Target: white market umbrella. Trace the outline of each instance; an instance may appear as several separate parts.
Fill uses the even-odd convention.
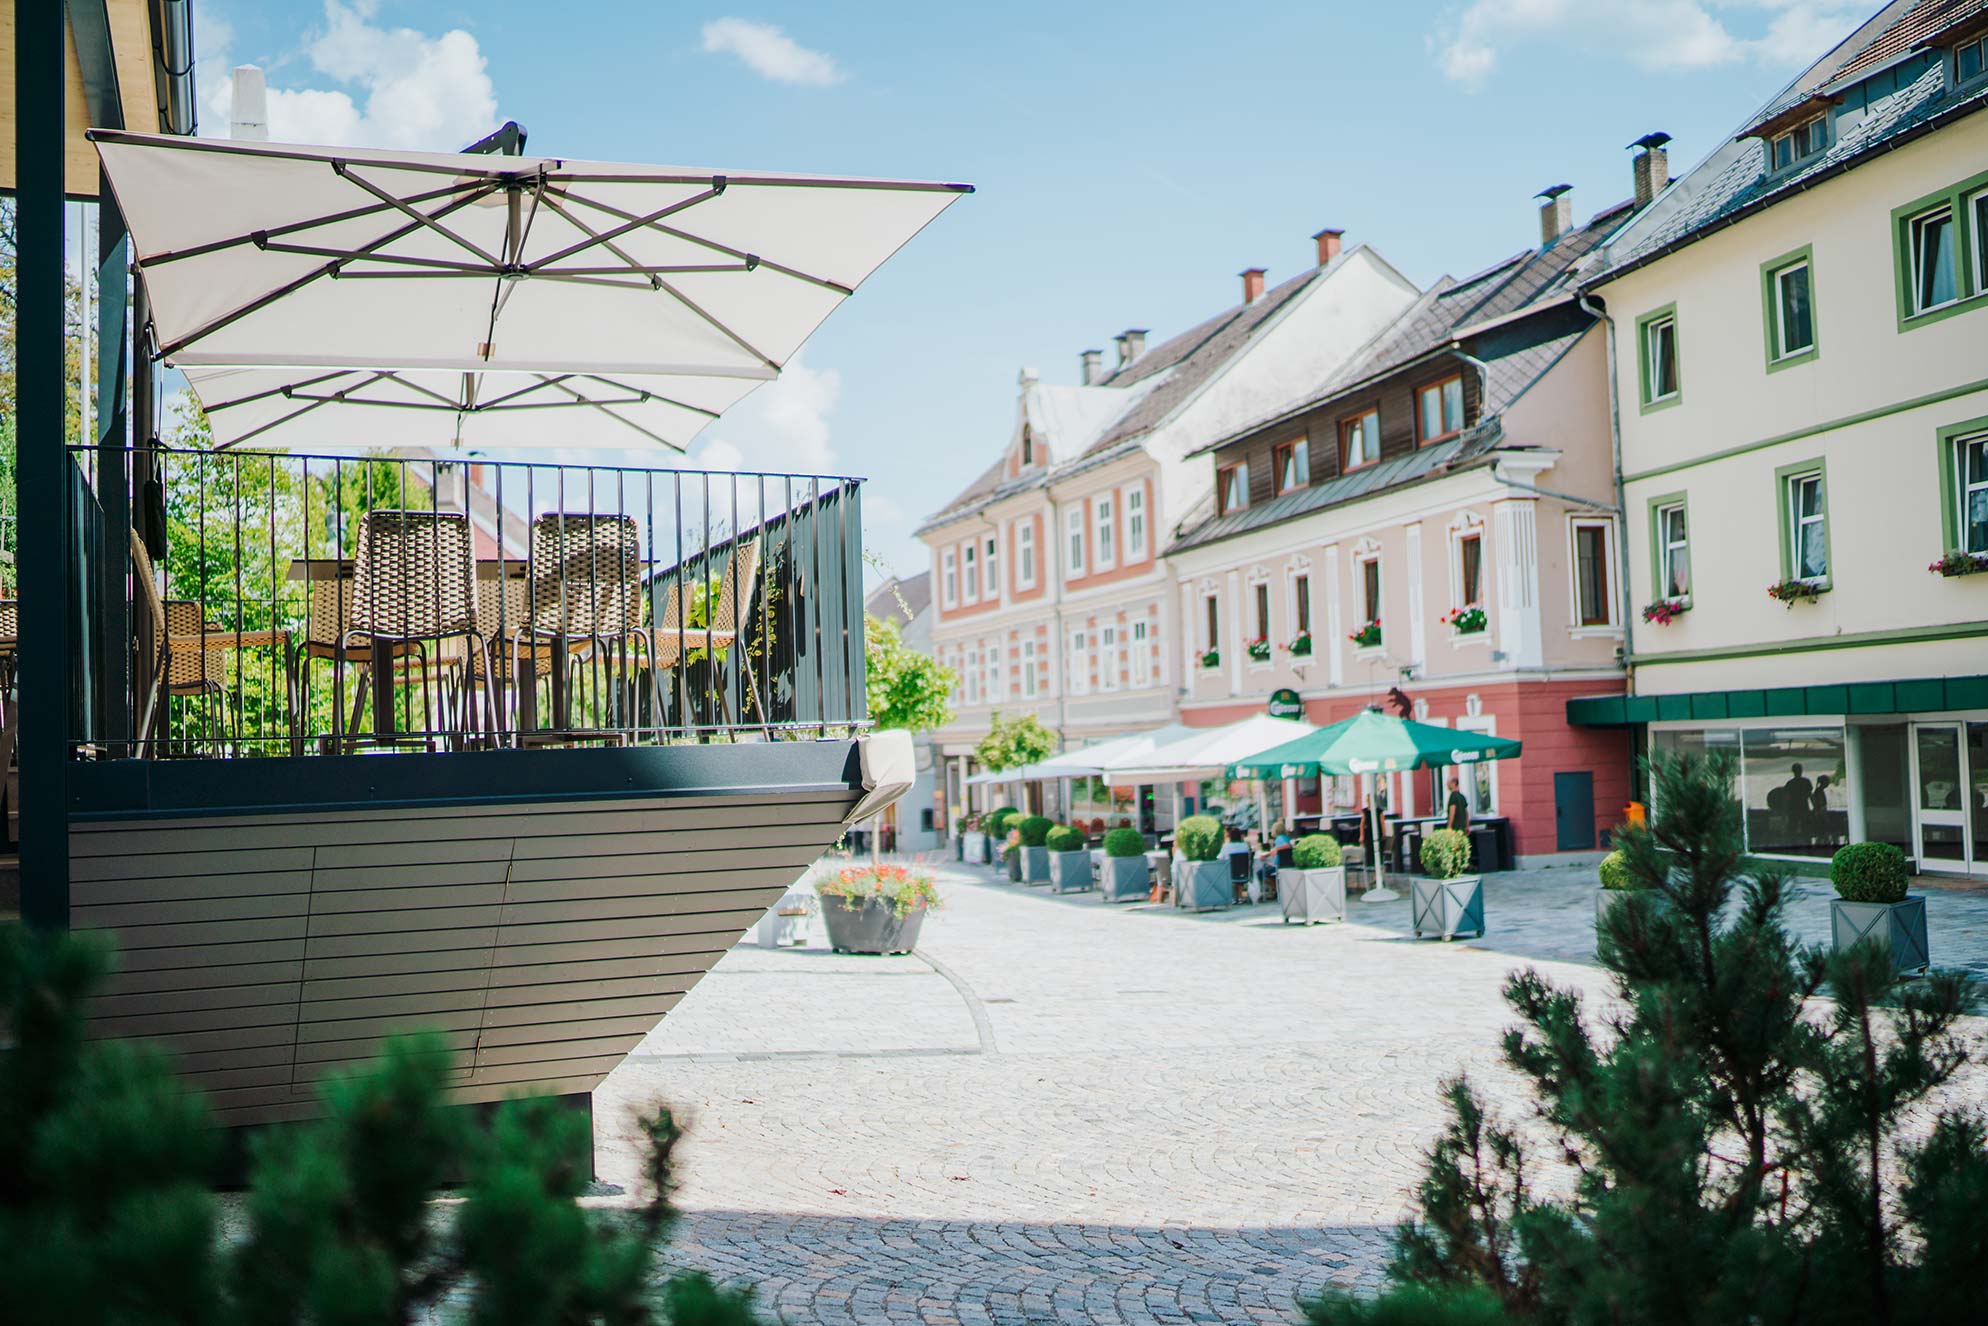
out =
[[[1313,726],[1301,721],[1258,714],[1223,726],[1189,730],[1193,736],[1105,762],[1103,776],[1112,783],[1144,783],[1220,776],[1229,765],[1243,761],[1258,753],[1314,732]]]
[[[782,368],[827,315],[874,270],[971,186],[450,153],[409,153],[204,139],[91,131],[131,233],[152,309],[152,336],[161,359],[186,373],[225,446],[282,425],[282,442],[338,438],[370,445],[683,445],[710,419]]]

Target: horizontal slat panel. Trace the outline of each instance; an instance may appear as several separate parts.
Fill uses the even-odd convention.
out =
[[[234,897],[135,902],[98,905],[71,906],[71,925],[79,929],[123,929],[148,925],[235,920],[302,915],[311,908],[311,894],[301,891]]]
[[[286,1027],[294,1025],[298,1017],[299,1004],[294,986],[285,998],[262,1003],[205,1008],[149,1009],[140,1013],[93,1017],[88,1024],[88,1033],[93,1037],[126,1037],[144,1035],[176,1035],[189,1032],[281,1025]]]
[[[156,877],[135,869],[132,875],[118,879],[71,883],[72,907],[188,899],[239,898],[262,894],[307,893],[313,888],[312,874],[308,870]]]
[[[312,865],[312,846],[307,843],[266,848],[251,852],[235,850],[212,832],[189,839],[181,850],[174,850],[169,841],[183,835],[169,834],[143,851],[126,855],[88,856],[72,861],[72,879],[82,881],[105,880],[143,876],[156,878],[185,877],[200,879],[219,874],[309,871]]]
[[[263,944],[290,939],[303,939],[307,919],[300,914],[286,917],[204,921],[181,924],[157,924],[120,927],[115,932],[120,950],[130,959],[143,949],[183,947],[195,944]]]

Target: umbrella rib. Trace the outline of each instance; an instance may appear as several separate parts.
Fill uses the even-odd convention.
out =
[[[573,396],[575,402],[596,409],[655,442],[681,454],[688,452],[686,448],[625,418],[602,404],[590,401],[563,383],[554,383],[553,385]]]
[[[714,316],[669,283],[657,278],[657,288],[673,297],[715,329],[770,368],[779,370],[781,366]]]
[[[299,255],[378,263],[432,270],[439,275],[471,275],[488,278],[496,269],[491,266],[437,258],[360,252],[354,250],[271,242],[257,245],[266,251]],[[340,274],[340,280],[360,274],[345,272]]]
[[[202,402],[202,409],[209,414],[224,409],[240,405],[253,403],[280,395],[287,396],[294,395],[296,389],[312,387],[345,375],[350,370],[338,369],[298,383],[286,383],[244,396],[215,403]]]
[[[363,218],[390,210],[385,204],[375,203],[341,212],[266,228],[224,239],[214,240],[184,248],[141,257],[136,265],[146,268],[209,254],[244,244],[284,235]],[[426,202],[462,191],[489,192],[489,185],[479,182],[471,185],[452,184],[412,196],[408,201],[414,203]]]
[[[532,374],[532,381],[526,385],[493,399],[481,402],[476,408],[481,409],[494,409],[503,407],[505,403],[542,390],[548,386],[555,386],[571,377],[571,374],[561,374],[556,377],[550,377],[540,374]],[[553,402],[563,407],[564,402]]]
[[[653,226],[656,222],[722,195],[726,187],[724,177],[714,177],[710,189],[644,215],[636,216],[603,232],[593,233],[589,227],[580,227],[589,231],[589,237],[525,266],[526,270],[534,275],[563,259],[596,246],[606,244],[622,235]]]
[[[718,418],[720,412],[646,390],[597,374],[584,374],[588,379],[635,394],[642,400],[654,400],[701,415],[708,419]]]
[[[340,159],[334,159],[331,163],[334,173],[340,178],[357,185],[389,206],[406,214],[421,225],[438,233],[493,267],[502,267],[502,261],[426,213],[398,198],[355,172],[350,163]]]
[[[805,272],[760,255],[756,255],[677,228],[656,223],[649,227],[655,231],[753,264],[830,290],[844,296],[853,295],[853,289],[834,281]],[[622,219],[629,219],[636,215],[597,199],[553,188],[550,194]]]
[[[284,283],[227,313],[220,315],[174,342],[159,349],[156,357],[165,359],[214,333],[325,276],[336,272],[347,259],[335,259],[311,271]],[[363,255],[405,236],[420,227],[414,223],[409,223],[371,241],[357,253]],[[445,215],[474,201],[475,195],[466,195],[453,200],[435,215]]]
[[[649,278],[645,283],[650,290],[655,288],[654,273],[645,271],[642,264],[620,246],[609,240],[603,240],[601,245],[622,262],[628,270],[641,274]],[[591,236],[599,236],[593,227],[560,204],[555,194],[549,193],[546,205],[576,228]]]

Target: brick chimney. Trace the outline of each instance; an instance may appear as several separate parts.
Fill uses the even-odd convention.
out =
[[[1327,228],[1313,234],[1317,249],[1317,266],[1323,268],[1341,253],[1343,229]]]
[[[1654,199],[1666,186],[1669,180],[1666,146],[1671,139],[1667,133],[1655,132],[1645,135],[1629,146],[1637,151],[1632,166],[1635,205],[1640,208]]]
[[[1129,329],[1115,338],[1118,356],[1117,367],[1123,368],[1137,360],[1144,351],[1148,329]]]
[[[1540,249],[1549,248],[1572,228],[1571,185],[1562,183],[1550,186],[1534,196],[1542,200],[1540,211]]]
[[[1086,386],[1095,385],[1101,381],[1104,375],[1102,364],[1102,350],[1090,349],[1080,353],[1080,382]]]
[[[1253,267],[1240,273],[1243,289],[1243,304],[1253,304],[1264,294],[1266,269]]]

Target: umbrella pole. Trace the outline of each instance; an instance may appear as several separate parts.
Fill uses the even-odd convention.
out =
[[[1383,848],[1384,831],[1378,808],[1377,788],[1378,774],[1371,775],[1368,792],[1369,846],[1373,853],[1375,886],[1363,895],[1363,902],[1384,902],[1398,900],[1401,894],[1385,886],[1385,854]]]

